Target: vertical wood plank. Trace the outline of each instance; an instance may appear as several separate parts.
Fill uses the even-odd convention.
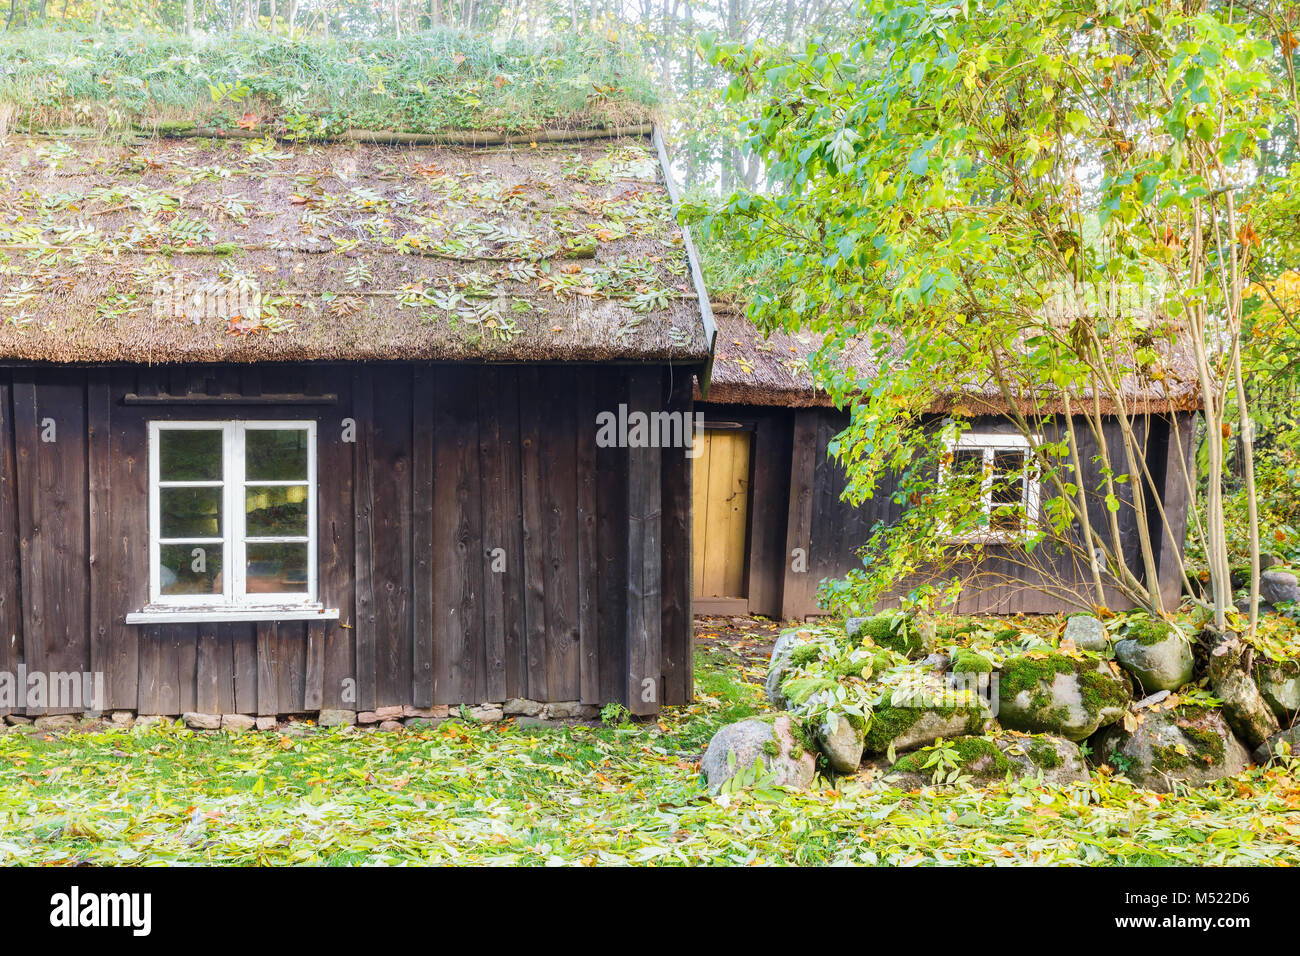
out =
[[[762,410],[756,422],[753,441],[754,474],[751,501],[749,571],[746,589],[750,613],[780,618],[785,563],[783,559],[789,500],[791,417],[785,410]]]
[[[440,668],[435,696],[440,703],[472,703],[484,701],[486,664],[480,591],[483,585],[479,449],[477,422],[478,393],[474,370],[459,367],[445,371],[439,378],[434,399],[433,426],[438,438],[433,448],[433,576],[439,649],[446,658],[446,668]]]
[[[9,372],[0,369],[0,669],[15,674],[22,659],[23,629],[23,602],[20,587],[20,537],[18,511],[17,477],[14,448],[14,428],[12,384]],[[2,707],[0,715],[9,713],[12,708]]]
[[[525,639],[522,502],[520,480],[518,372],[512,368],[487,367],[478,376],[478,408],[482,514],[483,610],[487,668],[486,685],[489,700],[502,700],[527,696],[527,653]]]
[[[373,472],[369,477],[373,500],[370,523],[374,613],[374,706],[409,704],[412,685],[413,636],[412,591],[413,587],[411,441],[413,430],[412,368],[375,368],[374,415],[369,421],[358,418],[358,429],[371,431]],[[377,378],[382,375],[382,388]]]
[[[376,705],[376,639],[377,617],[375,594],[374,554],[375,548],[374,454],[373,450],[374,412],[373,377],[369,368],[360,368],[354,372],[352,390],[356,424],[355,459],[355,580],[356,710],[372,710]]]
[[[597,550],[599,697],[601,702],[623,701],[626,694],[627,657],[628,553],[628,463],[627,450],[614,444],[596,449],[597,487]],[[596,389],[602,411],[617,412],[619,404],[627,402],[627,379],[621,369],[599,368],[595,370]]]
[[[545,553],[544,578],[546,613],[546,664],[549,699],[563,701],[577,700],[580,695],[580,642],[578,630],[578,576],[576,572],[577,531],[577,436],[576,407],[572,390],[572,373],[569,369],[547,368],[543,373],[545,402],[535,402],[539,406],[549,406],[541,451],[541,469],[536,478],[542,485],[543,548]]]
[[[546,650],[547,638],[547,608],[545,590],[545,553],[541,468],[542,412],[541,403],[535,399],[541,388],[541,372],[536,366],[519,369],[519,398],[522,523],[526,665],[528,696],[535,700],[550,700],[547,684]]]
[[[434,667],[436,652],[435,606],[443,596],[434,592],[434,555],[435,435],[442,437],[437,426],[433,369],[421,366],[415,369],[413,387],[412,490],[413,579],[412,592],[413,614],[413,674],[412,703],[419,707],[431,707],[437,695]]]
[[[597,400],[594,370],[584,367],[577,372],[574,380],[577,409],[576,487],[577,495],[577,548],[579,671],[579,698],[585,704],[601,704],[600,680],[598,607],[599,591],[597,540],[597,486],[596,433]]]
[[[800,619],[815,609],[815,583],[812,579],[811,543],[817,438],[817,423],[815,410],[800,409],[795,412],[792,445],[789,507],[785,547],[783,557],[782,617],[786,619]],[[801,573],[793,570],[793,551],[802,549],[809,570]]]
[[[632,713],[642,715],[657,713],[663,696],[661,661],[661,494],[660,449],[630,446],[627,450],[628,464],[628,535],[627,680],[624,703]],[[661,400],[662,384],[659,369],[636,369],[629,373],[629,410],[653,411]]]
[[[330,366],[318,371],[314,386],[319,391],[335,390],[339,397],[338,404],[323,411],[318,424],[318,577],[322,604],[340,609],[339,620],[324,622],[314,630],[321,639],[319,680],[310,666],[308,699],[319,700],[315,707],[357,709],[356,696],[344,697],[355,690],[356,676],[355,540],[354,455],[358,437],[361,429],[353,407],[351,371]]]
[[[691,533],[692,473],[693,459],[688,457],[686,447],[661,449],[662,539],[660,560],[662,565],[662,617],[661,621],[662,669],[665,685],[661,699],[662,704],[681,705],[693,700],[692,553]],[[693,422],[692,375],[680,369],[669,369],[664,408],[684,423]],[[683,443],[689,442],[691,435],[690,427],[683,427]]]
[[[173,644],[175,651],[178,713],[195,712],[197,707],[197,624],[175,626],[172,630]]]
[[[107,686],[109,707],[130,709],[138,707],[140,670],[139,661],[141,634],[139,627],[125,624],[125,615],[144,606],[148,600],[149,576],[148,519],[148,442],[145,421],[138,409],[129,409],[117,404],[125,393],[138,390],[139,384],[134,370],[118,369],[110,374],[112,410],[110,420],[109,466],[111,470],[108,491],[111,504],[108,520],[110,538],[106,546],[111,598]]]
[[[138,713],[145,715],[170,715],[175,712],[167,711],[162,690],[163,645],[164,639],[161,627],[154,625],[140,627],[140,637],[138,645],[138,700],[136,706]]]
[[[40,431],[37,393],[32,370],[24,369],[16,372],[13,387],[20,566],[24,592],[23,608],[24,660],[29,672],[45,671],[47,659],[44,540],[42,536],[42,495],[40,485]],[[28,713],[45,713],[43,708],[23,708]]]
[[[233,686],[234,712],[245,714],[261,714],[259,707],[259,687],[258,644],[255,624],[249,623],[230,623],[217,625],[218,640],[229,644],[233,676]]]
[[[91,674],[100,676],[107,697],[108,681],[111,659],[112,584],[111,487],[112,462],[111,457],[111,384],[107,370],[93,370],[89,374],[87,386],[88,498],[88,569],[89,577],[88,610],[89,660]],[[109,706],[106,698],[93,704],[100,709]]]
[[[256,653],[257,683],[256,714],[264,716],[274,716],[286,711],[281,710],[279,697],[280,685],[280,646],[277,622],[270,621],[256,623]]]

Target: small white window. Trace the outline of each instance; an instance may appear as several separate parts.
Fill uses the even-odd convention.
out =
[[[157,608],[258,609],[315,605],[317,589],[316,532],[316,423],[299,421],[228,421],[224,422],[153,422],[149,423],[151,605]]]
[[[954,473],[980,476],[980,498],[977,506],[982,516],[979,529],[949,536],[952,541],[984,541],[1001,542],[1022,541],[1039,522],[1040,488],[1039,472],[1034,463],[1031,443],[1023,435],[968,432],[946,442],[946,453],[940,463],[940,486],[945,485]]]

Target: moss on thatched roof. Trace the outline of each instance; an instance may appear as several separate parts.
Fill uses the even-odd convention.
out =
[[[10,134],[0,150],[0,359],[72,362],[175,362],[424,359],[518,361],[701,361],[708,355],[700,304],[657,156],[645,137],[484,149],[288,143],[274,140],[142,139],[125,142]]]
[[[115,135],[128,130],[164,131],[196,127],[233,131],[250,123],[257,132],[302,139],[336,136],[350,129],[427,133],[468,130],[518,134],[648,123],[656,95],[637,48],[594,36],[532,44],[442,30],[395,38],[325,41],[282,38],[261,32],[192,39],[176,35],[42,32],[0,33],[0,121],[9,128],[31,133],[85,126]]]

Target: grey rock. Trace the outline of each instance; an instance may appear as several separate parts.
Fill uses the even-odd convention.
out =
[[[951,660],[947,654],[939,653],[933,653],[926,656],[921,662],[923,668],[938,673],[942,673],[947,671],[951,665]]]
[[[1094,651],[1104,651],[1109,643],[1106,629],[1103,623],[1096,617],[1084,614],[1078,614],[1068,618],[1062,640],[1070,640],[1079,650]]]
[[[1280,722],[1288,723],[1300,715],[1300,661],[1289,659],[1280,662],[1262,661],[1256,663],[1256,677],[1260,692]]]
[[[1249,764],[1249,754],[1232,733],[1221,713],[1215,710],[1185,706],[1169,711],[1149,712],[1131,733],[1120,724],[1105,731],[1094,749],[1094,754],[1139,786],[1161,792],[1171,791],[1176,782],[1196,786],[1242,772]]]
[[[1064,655],[1052,654],[1045,657],[1016,657],[1003,662],[999,683],[999,701],[998,720],[1004,727],[1032,734],[1051,734],[1077,742],[1089,737],[1100,728],[1121,719],[1131,698],[1131,691],[1126,680],[1116,675],[1106,661],[1076,659]]]
[[[1300,755],[1300,724],[1280,731],[1271,736],[1253,751],[1252,758],[1259,764],[1267,763],[1276,754],[1279,743],[1286,743],[1293,755]]]
[[[1260,579],[1260,599],[1272,605],[1300,601],[1300,582],[1294,574],[1285,571],[1269,570],[1262,573]]]
[[[1153,644],[1144,644],[1135,639],[1129,638],[1118,641],[1115,646],[1115,660],[1126,670],[1135,677],[1145,691],[1149,692],[1159,690],[1176,690],[1192,679],[1194,667],[1194,659],[1190,643],[1176,630],[1171,629],[1167,637]]]
[[[242,733],[254,729],[256,725],[256,719],[252,716],[241,714],[222,714],[220,722],[220,729],[238,733]]]
[[[358,715],[356,711],[341,709],[321,709],[317,717],[317,723],[320,727],[351,726],[357,723]]]
[[[275,731],[278,727],[278,719],[273,716],[257,716],[254,721],[255,728],[259,731]]]
[[[12,726],[16,726],[29,725],[33,723],[32,718],[21,715],[13,714],[9,714],[5,716],[5,721]]]
[[[36,717],[33,725],[37,731],[67,732],[75,728],[77,721],[76,716],[69,714],[49,715]]]
[[[426,708],[421,708],[408,705],[402,707],[402,719],[419,718],[428,720],[437,719],[445,719],[449,714],[449,705],[437,705]]]
[[[791,668],[790,658],[794,650],[803,639],[809,636],[807,631],[790,630],[782,633],[775,643],[769,662],[765,688],[768,699],[775,707],[783,709],[788,705],[780,688]],[[850,619],[850,624],[855,620],[863,619]]]
[[[503,705],[503,716],[523,716],[534,717],[541,713],[543,705],[539,702],[521,698],[515,698],[506,701]]]
[[[864,731],[845,716],[839,715],[834,732],[827,734],[824,727],[819,728],[817,737],[819,748],[826,757],[830,766],[836,773],[845,774],[856,772],[861,761],[864,747]]]
[[[187,712],[182,715],[183,720],[189,729],[200,730],[215,730],[220,729],[222,721],[221,714],[204,714],[192,712]]]
[[[1229,725],[1248,747],[1257,747],[1279,729],[1278,719],[1264,698],[1254,680],[1243,671],[1235,668],[1226,671],[1211,681],[1211,692],[1222,700],[1223,715]]]
[[[774,785],[807,790],[815,778],[815,760],[813,754],[804,750],[794,738],[789,715],[781,714],[771,721],[752,718],[728,725],[714,735],[701,762],[701,770],[705,774],[710,792],[717,793],[727,780],[739,773],[747,771],[760,760],[766,774],[770,774]]]
[[[589,707],[577,701],[562,701],[545,704],[540,715],[548,719],[568,719],[583,718],[591,716]]]
[[[384,720],[378,726],[380,731],[391,732],[401,731],[405,729],[403,723],[398,720]]]
[[[470,717],[474,720],[486,723],[499,721],[503,719],[503,713],[501,705],[496,703],[485,702],[470,709]]]
[[[136,731],[147,730],[161,725],[164,723],[169,722],[169,718],[161,715],[146,715],[142,714],[137,716],[132,729]]]
[[[396,720],[402,718],[404,708],[398,704],[376,708],[373,710],[356,713],[356,723],[361,724],[377,724],[387,720]]]
[[[112,727],[120,729],[129,729],[135,724],[135,717],[132,712],[123,710],[111,712],[109,719]]]

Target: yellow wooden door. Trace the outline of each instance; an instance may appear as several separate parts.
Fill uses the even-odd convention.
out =
[[[744,576],[750,461],[750,434],[743,430],[705,431],[703,452],[693,462],[693,546],[694,592],[697,597],[745,598]]]

